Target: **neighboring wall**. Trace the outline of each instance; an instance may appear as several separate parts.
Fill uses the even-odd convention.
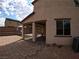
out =
[[[23,22],[23,23],[32,22],[40,20],[47,20],[46,23],[46,43],[50,44],[54,43],[58,44],[62,45],[60,44],[64,45],[68,45],[72,44],[72,38],[78,36],[79,36],[79,7],[75,7],[74,0],[38,0],[34,5],[34,10],[35,14],[33,15]],[[71,18],[70,23],[71,21],[71,36],[73,37],[55,37],[56,33],[56,21],[54,19],[56,18]]]
[[[0,27],[0,36],[12,35],[14,35],[18,34],[18,30],[17,32],[16,27]]]

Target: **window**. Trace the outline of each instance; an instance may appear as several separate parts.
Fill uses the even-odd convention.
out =
[[[70,28],[70,20],[68,19],[57,19],[56,22],[56,35],[71,35]]]
[[[79,0],[74,0],[75,6],[79,7]]]

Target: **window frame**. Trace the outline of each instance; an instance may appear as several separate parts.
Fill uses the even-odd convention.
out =
[[[71,18],[55,18],[56,22],[56,36],[59,37],[59,36],[62,37],[71,37],[71,20],[70,22]],[[62,21],[63,23],[63,34],[61,35],[57,34],[57,21]],[[69,29],[70,34],[69,35],[65,35],[65,34],[64,30],[65,32],[64,22],[65,20],[68,20],[70,25],[69,28],[70,26],[70,31]]]
[[[78,7],[79,7],[79,1],[78,0],[74,0],[75,6]]]

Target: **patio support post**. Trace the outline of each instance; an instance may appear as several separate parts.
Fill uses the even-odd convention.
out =
[[[21,30],[22,35],[22,39],[24,39],[24,25],[22,25],[22,32]]]
[[[36,38],[36,33],[35,22],[33,22],[32,25],[32,30],[33,38],[33,42],[35,42]]]

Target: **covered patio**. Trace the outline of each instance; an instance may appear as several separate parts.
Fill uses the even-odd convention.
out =
[[[45,43],[46,39],[46,20],[41,20],[39,21],[32,22],[28,22],[24,24],[23,23],[22,32],[22,36],[25,41],[26,39],[27,35],[30,39],[32,39],[33,42],[40,41],[44,41]],[[26,27],[25,31],[26,30],[30,31],[29,32],[29,34],[24,33],[24,28]],[[40,39],[39,40],[39,38],[40,38]]]

